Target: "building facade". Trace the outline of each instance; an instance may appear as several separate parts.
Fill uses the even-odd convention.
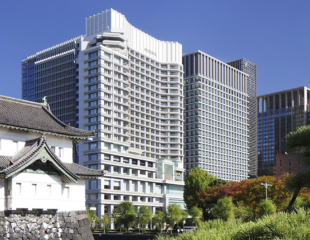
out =
[[[200,51],[189,54],[183,55],[185,94],[185,167],[187,171],[197,166],[215,176],[222,179],[232,181],[239,181],[248,178],[248,111],[247,74]]]
[[[247,83],[248,105],[248,126],[249,132],[248,136],[249,156],[248,164],[249,168],[249,177],[257,177],[257,166],[258,162],[257,153],[257,99],[257,68],[255,64],[244,58],[240,59],[236,60],[226,63],[238,69],[247,74]]]
[[[76,59],[78,56],[78,42],[81,37],[78,37],[65,42],[45,50],[39,52],[22,60],[22,99],[32,101],[41,102],[43,97],[47,96],[52,112],[62,121],[73,126],[77,127],[76,102],[77,97],[76,92],[77,70]]]
[[[145,205],[150,206],[153,214],[157,208],[165,210],[170,203],[177,203],[183,206],[183,195],[183,89],[182,45],[176,42],[167,42],[158,40],[131,25],[123,15],[112,9],[86,19],[86,35],[68,41],[73,47],[66,52],[57,54],[34,63],[36,70],[38,65],[48,66],[47,62],[64,55],[74,56],[71,64],[71,57],[54,71],[67,71],[65,66],[73,66],[72,73],[69,78],[68,96],[73,96],[74,119],[76,126],[88,130],[95,130],[97,134],[94,140],[80,144],[77,148],[80,164],[96,169],[106,171],[105,178],[89,181],[86,192],[88,207],[96,208],[98,216],[112,213],[114,206],[125,200],[132,201],[136,206]],[[68,75],[57,72],[57,77],[43,77],[43,87],[36,86],[40,81],[34,81],[34,100],[37,101],[46,95],[49,100],[54,92],[61,99],[65,93],[57,90],[59,84],[52,79]],[[43,53],[48,56],[58,47],[56,46],[35,54],[36,58]],[[32,79],[27,76],[25,82],[28,94],[28,82]],[[49,73],[44,68],[42,74]],[[59,112],[54,107],[56,117]],[[38,94],[38,89],[45,89]],[[50,106],[53,112],[53,101]]]
[[[306,87],[301,87],[264,95],[257,97],[258,101],[258,176],[267,175],[273,175],[273,168],[275,164],[277,154],[285,154],[286,151],[284,141],[287,134],[306,124],[310,119],[310,108],[309,103],[310,89]]]
[[[279,178],[283,173],[293,174],[303,170],[307,167],[304,162],[304,156],[301,155],[303,154],[280,154],[276,156],[275,166],[273,168],[273,176]]]

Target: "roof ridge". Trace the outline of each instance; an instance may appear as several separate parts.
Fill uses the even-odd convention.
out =
[[[0,96],[0,100],[3,99],[8,100],[6,101],[17,102],[23,104],[32,106],[37,107],[43,107],[43,104],[42,103],[38,103],[33,101],[23,100],[25,99],[19,99],[7,96],[1,95]]]

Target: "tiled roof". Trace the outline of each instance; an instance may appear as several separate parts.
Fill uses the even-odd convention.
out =
[[[75,163],[64,163],[64,164],[70,171],[79,176],[88,177],[100,177],[104,175],[103,171],[91,169],[77,164]]]
[[[2,170],[0,170],[0,175],[5,177],[10,175],[8,174],[14,174],[17,170],[17,172],[22,170],[30,164],[33,159],[33,157],[39,153],[41,149],[46,148],[51,156],[56,165],[62,170],[65,175],[75,181],[79,178],[84,177],[98,177],[103,176],[103,171],[94,170],[72,163],[73,164],[64,163],[52,152],[46,143],[46,138],[44,134],[42,137],[36,139],[30,140],[25,143],[25,147],[12,157],[8,157],[0,156],[0,169],[2,164],[4,166]]]
[[[8,167],[10,165],[12,157],[6,156],[0,156],[0,168],[2,169]]]
[[[91,137],[95,135],[95,131],[87,131],[72,127],[62,122],[54,116],[50,110],[48,105],[46,105],[34,102],[23,100],[2,96],[0,96],[0,126],[15,128],[18,128],[36,131],[44,133],[56,134],[66,136],[72,138],[86,138]]]

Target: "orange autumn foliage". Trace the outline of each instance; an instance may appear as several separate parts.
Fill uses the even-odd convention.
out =
[[[271,176],[263,176],[256,179],[246,180],[241,181],[243,182],[230,182],[231,186],[222,185],[213,187],[209,187],[200,191],[199,195],[199,199],[200,205],[210,209],[214,206],[218,199],[226,197],[232,197],[234,202],[243,202],[244,205],[251,208],[254,219],[255,218],[258,205],[260,200],[265,198],[265,187],[259,184],[264,183],[272,184],[272,186],[268,188],[268,198],[272,200],[275,204],[278,210],[281,209],[286,202],[288,197],[291,195],[285,190],[285,186],[282,179],[278,179]]]

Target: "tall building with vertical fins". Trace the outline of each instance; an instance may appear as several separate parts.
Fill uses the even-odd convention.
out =
[[[285,147],[285,136],[289,133],[308,123],[310,119],[310,89],[304,86],[305,87],[301,87],[259,96],[257,97],[258,101],[258,116],[257,114],[258,122],[258,176],[269,175],[273,176],[273,168],[275,164],[277,154],[285,154],[287,151]]]
[[[86,35],[74,39],[67,42],[45,50],[25,59],[22,63],[23,73],[23,98],[40,102],[45,95],[53,112],[58,118],[69,116],[67,102],[72,103],[72,123],[82,129],[95,130],[97,134],[93,141],[87,141],[80,144],[77,148],[80,164],[96,169],[106,171],[104,178],[99,180],[89,180],[86,191],[87,201],[87,207],[96,208],[98,216],[112,213],[115,205],[125,200],[132,201],[137,208],[142,205],[149,206],[154,214],[156,209],[166,210],[169,204],[177,203],[184,209],[183,194],[183,130],[183,84],[182,45],[176,42],[160,41],[131,25],[123,14],[111,9],[86,19]]]
[[[226,63],[248,74],[247,79],[247,83],[248,105],[248,114],[249,134],[248,138],[249,152],[249,158],[248,162],[249,166],[249,177],[257,177],[257,166],[258,162],[257,153],[257,65],[244,58],[239,59]]]
[[[198,166],[198,167],[219,178],[230,181],[239,181],[248,178],[248,140],[249,136],[248,129],[248,99],[247,74],[219,60],[212,57],[201,51],[183,55],[185,94],[185,167],[187,171]]]

